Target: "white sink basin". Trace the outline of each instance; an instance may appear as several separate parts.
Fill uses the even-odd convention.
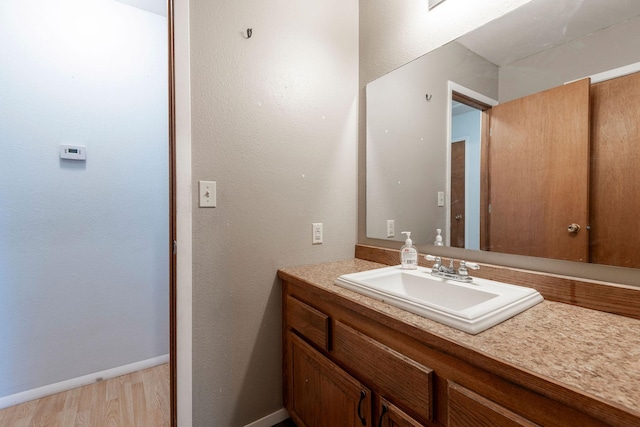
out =
[[[518,314],[543,301],[543,297],[534,289],[478,278],[474,278],[472,283],[464,283],[430,276],[431,269],[420,267],[416,270],[403,270],[398,265],[363,272],[343,275],[336,279],[335,284],[455,328],[471,334],[476,334]]]

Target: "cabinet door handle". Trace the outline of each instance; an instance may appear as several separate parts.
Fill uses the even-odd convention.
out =
[[[360,399],[358,405],[357,411],[358,413],[357,414],[363,426],[366,426],[366,418],[363,417],[361,413],[362,405],[363,402],[366,397],[366,392],[363,390],[361,390],[360,395]]]
[[[383,403],[379,420],[378,427],[382,427],[383,420],[384,416],[388,410],[388,409],[385,403],[384,405]]]

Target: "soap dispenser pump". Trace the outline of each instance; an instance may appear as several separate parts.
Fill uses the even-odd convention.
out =
[[[413,246],[411,238],[410,239],[411,232],[405,231],[401,233],[407,236],[404,246],[401,247],[400,252],[401,265],[402,269],[413,270],[417,269],[418,261],[418,253],[417,249]]]
[[[441,235],[441,229],[436,229],[437,235],[434,244],[436,246],[443,246],[443,239]]]

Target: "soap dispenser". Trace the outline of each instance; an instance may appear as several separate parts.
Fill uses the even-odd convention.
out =
[[[443,246],[443,239],[441,235],[441,229],[436,229],[437,235],[434,244],[436,246]]]
[[[410,237],[411,233],[406,231],[401,233],[407,236],[404,246],[401,247],[400,252],[401,265],[402,269],[413,270],[417,269],[418,261],[418,253],[417,249],[413,245]]]

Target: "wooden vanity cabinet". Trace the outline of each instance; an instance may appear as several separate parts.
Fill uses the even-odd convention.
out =
[[[639,420],[636,416],[548,379],[542,378],[428,333],[412,327],[401,321],[325,289],[295,280],[289,282],[283,278],[283,348],[284,404],[297,427],[415,427],[419,426],[460,427],[603,426],[637,426]]]
[[[419,364],[396,351],[376,341],[297,298],[284,294],[284,328],[285,404],[293,420],[301,427],[378,426],[420,426],[429,424],[432,417],[432,370]],[[375,421],[372,404],[374,395],[376,400]]]
[[[376,393],[394,402],[413,417],[425,424],[432,422],[433,408],[432,400],[433,396],[433,371],[396,351],[347,325],[338,320],[334,320],[332,332],[332,346],[330,354],[336,361],[347,367],[352,374],[371,384]]]
[[[422,427],[423,424],[420,423],[408,415],[403,411],[385,399],[380,397],[378,401],[378,424],[374,427]]]
[[[528,420],[497,404],[455,383],[450,381],[448,391],[448,409],[449,418],[448,423],[449,427],[534,427],[539,425]]]
[[[286,295],[284,305],[287,307],[285,325],[289,325],[292,328],[308,341],[312,344],[325,351],[329,351],[329,317],[325,314],[302,302],[290,296]]]
[[[349,375],[294,334],[290,334],[288,338],[290,353],[290,361],[291,369],[289,386],[291,390],[288,410],[299,426],[316,427],[343,427],[371,426],[371,391],[365,386]]]

